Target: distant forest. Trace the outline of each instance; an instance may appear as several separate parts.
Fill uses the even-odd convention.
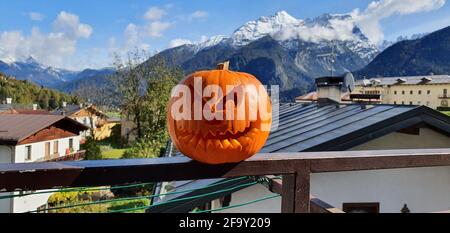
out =
[[[1,73],[0,74],[0,104],[6,103],[6,98],[12,98],[12,104],[26,105],[37,104],[42,109],[46,109],[51,110],[56,108],[62,105],[62,102],[66,102],[69,104],[77,104],[81,101],[79,97],[73,96],[51,89],[40,86],[37,85],[25,80],[17,80],[12,77],[9,77]]]

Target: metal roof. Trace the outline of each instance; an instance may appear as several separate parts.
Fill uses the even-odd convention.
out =
[[[21,114],[20,114],[0,114],[0,144],[16,144],[21,141],[43,129],[55,124],[56,123],[61,121],[65,121],[65,127],[75,127],[78,132],[82,131],[87,129],[87,127],[71,119],[64,116],[50,115]]]
[[[261,151],[265,153],[280,152],[325,151],[333,151],[346,150],[379,137],[417,124],[424,123],[445,134],[450,136],[450,117],[424,106],[404,105],[374,105],[352,104],[328,104],[324,105],[314,104],[290,103],[279,105],[279,116],[274,118],[279,120],[279,127],[270,133],[269,138]],[[182,202],[176,202],[177,206],[171,205],[159,205],[151,208],[147,211],[153,212],[170,211],[181,212],[186,211],[193,206],[181,205]],[[203,187],[207,183],[215,183],[218,179],[205,181],[190,181],[189,187]],[[190,196],[190,192],[181,194],[165,196],[164,200],[154,199],[155,203],[181,197]],[[178,183],[174,182],[175,191],[183,191],[187,185],[186,181]],[[204,198],[204,203],[210,199]]]
[[[378,85],[406,85],[429,84],[450,84],[450,76],[448,75],[426,75],[424,76],[413,76],[391,77],[380,77],[368,79],[360,80],[356,82],[356,85],[363,86],[371,85],[371,84],[375,82],[377,86]]]

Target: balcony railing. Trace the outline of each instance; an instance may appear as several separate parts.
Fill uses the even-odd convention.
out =
[[[450,166],[450,148],[448,149],[392,150],[366,151],[319,152],[283,153],[266,153],[258,154],[247,160],[236,164],[208,165],[198,163],[185,157],[177,157],[150,159],[83,161],[54,162],[11,164],[0,164],[0,190],[5,191],[32,190],[49,189],[65,187],[80,187],[118,185],[139,182],[157,182],[164,181],[238,177],[247,176],[281,175],[283,180],[271,182],[270,191],[281,194],[281,210],[286,213],[295,212],[316,212],[341,213],[342,211],[310,195],[310,173],[349,171],[421,167],[444,166]]]
[[[441,94],[437,97],[440,99],[450,99],[450,95],[446,94]]]
[[[61,156],[60,157],[58,153],[58,156],[52,156],[52,159],[48,160],[51,162],[62,161],[74,161],[83,160],[85,156],[85,151],[83,150],[82,150],[72,153]]]

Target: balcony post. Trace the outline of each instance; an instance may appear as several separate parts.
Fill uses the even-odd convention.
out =
[[[297,170],[295,174],[291,174],[283,175],[282,184],[282,200],[281,209],[282,213],[309,213],[310,209],[310,168],[309,163],[301,163]]]

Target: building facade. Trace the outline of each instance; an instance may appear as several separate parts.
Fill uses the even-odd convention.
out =
[[[97,109],[94,105],[89,104],[85,105],[83,104],[75,105],[73,104],[69,105],[63,101],[62,107],[61,107],[51,112],[55,115],[59,115],[66,116],[75,120],[83,124],[88,127],[88,130],[83,131],[80,135],[85,138],[91,135],[91,129],[94,129],[93,136],[99,140],[104,139],[104,135],[109,133],[110,135],[110,130],[113,126],[107,125],[107,121],[108,117],[101,111]],[[108,127],[103,127],[105,125]]]
[[[80,141],[81,137],[79,133],[87,129],[85,126],[63,116],[25,114],[5,114],[0,116],[0,163],[18,163],[41,162],[57,159],[64,156],[68,156],[80,150]],[[51,193],[47,193],[4,199],[0,199],[0,213],[20,213],[44,208]],[[30,193],[34,191],[1,193],[0,196],[5,195],[17,195]]]
[[[431,75],[429,76],[394,77],[387,77],[367,79],[358,81],[353,93],[370,94],[380,94],[381,96],[380,102],[384,104],[409,105],[423,105],[435,109],[439,108],[445,109],[450,107],[450,75]]]

